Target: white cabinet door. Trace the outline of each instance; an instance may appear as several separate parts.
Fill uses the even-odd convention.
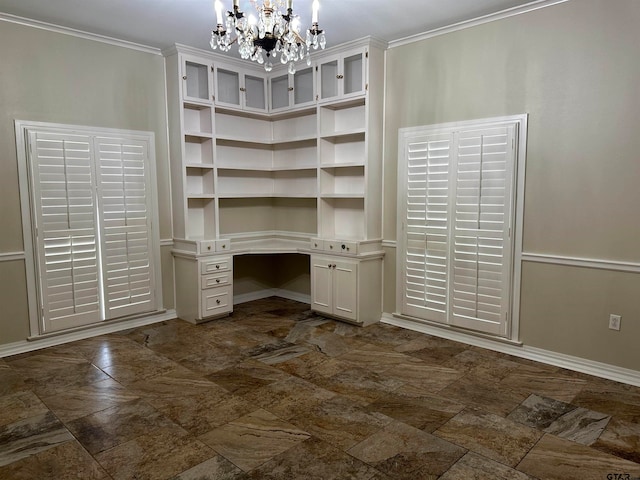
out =
[[[250,73],[224,65],[217,65],[216,70],[215,79],[216,105],[251,111],[263,112],[267,112],[267,83],[266,78],[254,73]]]
[[[318,67],[319,101],[335,101],[365,94],[366,88],[366,53],[364,49],[360,49],[329,57],[319,62]]]
[[[200,58],[187,55],[181,55],[181,61],[183,88],[182,92],[183,100],[201,103],[211,103],[213,99],[212,95],[213,89],[213,65],[209,62],[205,61]]]
[[[275,112],[295,107],[301,107],[315,104],[315,77],[312,66],[296,71],[295,75],[283,74],[278,74],[270,78],[269,87],[270,111]]]
[[[332,272],[333,278],[333,311],[334,315],[347,319],[357,321],[357,263],[335,262]]]
[[[312,309],[323,313],[332,314],[333,310],[332,305],[332,264],[327,258],[317,257],[311,257],[311,278]]]
[[[312,309],[324,313],[349,320],[357,321],[357,262],[338,261],[334,258],[328,257],[312,257],[311,279],[312,295]]]

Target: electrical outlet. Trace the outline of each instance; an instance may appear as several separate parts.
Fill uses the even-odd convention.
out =
[[[609,325],[609,329],[619,331],[621,326],[621,317],[620,315],[610,314]]]

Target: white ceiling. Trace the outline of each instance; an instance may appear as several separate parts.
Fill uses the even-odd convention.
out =
[[[0,0],[0,12],[19,16],[163,49],[177,42],[207,50],[211,30],[215,22],[213,0]],[[532,2],[527,0],[320,0],[319,26],[326,31],[328,47],[370,35],[385,41],[391,41]],[[302,28],[309,28],[312,0],[293,0],[294,13],[300,15]],[[249,0],[240,0],[240,8],[246,12],[254,11]],[[227,9],[231,8],[232,0],[221,0]]]

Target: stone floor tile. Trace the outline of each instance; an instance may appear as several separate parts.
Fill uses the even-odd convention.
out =
[[[49,410],[36,395],[30,391],[17,391],[16,393],[0,396],[0,427],[31,417],[44,414]]]
[[[397,421],[390,424],[350,449],[348,453],[395,479],[400,480],[435,480],[447,470],[460,458],[465,454],[466,450],[447,441]]]
[[[478,408],[482,410],[502,416],[506,416],[526,399],[529,394],[514,392],[506,388],[497,388],[495,384],[487,383],[481,379],[475,380],[471,378],[467,375],[461,379],[454,382],[449,386],[438,392],[439,396],[453,400],[471,407]]]
[[[385,372],[385,375],[395,378],[426,392],[436,393],[453,383],[453,382],[462,378],[463,374],[457,370],[447,367],[420,362],[412,362],[410,363],[403,363],[393,366]]]
[[[21,459],[55,447],[69,441],[73,440],[73,436],[65,427],[50,411],[46,412],[0,427],[0,466],[7,465]]]
[[[217,455],[183,472],[171,480],[233,480],[237,479],[243,475],[243,471],[220,455]]]
[[[29,387],[25,384],[23,375],[20,374],[9,365],[4,362],[0,364],[0,397],[7,395],[11,395],[19,392],[23,392],[29,390]]]
[[[392,392],[384,394],[376,400],[365,407],[367,411],[382,414],[412,426],[430,433],[437,429],[465,408],[463,404],[445,398],[432,395],[412,385],[405,385]]]
[[[634,423],[640,423],[640,390],[639,390],[611,382],[603,382],[591,382],[573,399],[572,403],[578,406],[610,415],[614,418]]]
[[[353,446],[391,422],[393,419],[377,412],[366,411],[354,402],[344,397],[337,396],[318,404],[311,408],[303,408],[292,417],[291,422],[312,435],[329,443],[334,446],[345,450]]]
[[[526,474],[513,469],[507,466],[472,452],[469,452],[457,462],[443,475],[438,480],[536,480]]]
[[[72,440],[23,458],[17,461],[4,466],[0,466],[0,478],[9,480],[60,480],[65,479],[100,480],[112,480],[97,461],[90,456],[80,445],[77,441]]]
[[[283,421],[265,410],[258,410],[250,414],[235,420],[198,438],[244,471],[248,471],[253,469],[310,437],[308,433],[289,423]]]
[[[465,410],[454,417],[433,433],[434,435],[447,440],[483,456],[512,467],[516,466],[542,436],[542,432],[526,426],[516,423],[494,414],[473,410]]]
[[[543,430],[548,427],[559,418],[578,407],[561,401],[532,394],[507,416],[508,419],[535,428]]]
[[[596,441],[604,430],[611,418],[610,416],[579,407],[563,415],[554,421],[550,426],[545,429],[545,432],[585,445],[590,445]]]
[[[73,420],[66,424],[69,429],[78,440],[92,455],[130,440],[136,437],[158,428],[166,428],[170,426],[175,426],[171,420],[142,400],[135,400],[124,404],[115,406],[90,415]]]
[[[588,382],[578,378],[557,373],[551,374],[541,369],[524,367],[516,370],[509,374],[500,382],[500,386],[503,386],[512,390],[527,394],[532,393],[568,403],[572,403],[572,401]]]
[[[155,430],[137,437],[107,450],[103,451],[96,455],[97,460],[114,480],[145,479],[168,479],[195,466],[217,455],[212,449],[192,436],[183,434],[181,430],[174,426]]]
[[[599,480],[608,479],[607,475],[616,473],[629,475],[629,478],[635,478],[640,476],[640,465],[577,443],[551,435],[546,434],[518,465],[516,469],[537,478],[547,480]]]
[[[634,423],[613,418],[609,423],[596,442],[591,446],[597,449],[640,464],[640,423]]]
[[[245,478],[249,480],[254,479],[291,480],[296,479],[349,480],[370,480],[376,472],[374,468],[327,443],[312,437],[270,460],[261,466],[249,472]]]
[[[386,392],[392,392],[404,384],[402,381],[377,373],[365,368],[351,366],[329,377],[317,377],[312,380],[316,385],[356,401],[364,405],[373,402]],[[326,362],[323,366],[327,366]]]
[[[43,401],[54,413],[61,421],[66,422],[98,412],[114,406],[130,402],[135,400],[139,397],[135,393],[127,389],[111,378],[102,381],[83,386],[73,387],[48,397],[44,397]]]
[[[243,398],[251,404],[258,406],[284,419],[288,419],[295,415],[294,409],[303,406],[310,408],[335,396],[336,393],[299,378],[293,376],[288,379],[270,384],[243,395]]]
[[[228,391],[240,395],[247,394],[259,388],[279,381],[286,380],[290,375],[277,368],[265,364],[254,359],[250,359],[229,368],[212,373],[205,378],[223,387]],[[294,359],[288,360],[293,361]]]

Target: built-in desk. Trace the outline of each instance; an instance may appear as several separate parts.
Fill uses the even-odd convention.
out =
[[[267,254],[301,254],[310,256],[311,309],[328,316],[362,325],[379,321],[382,313],[382,261],[384,254],[381,247],[381,240],[358,241],[315,238],[303,235],[274,232],[257,235],[238,235],[222,240],[203,241],[175,239],[173,252],[176,280],[176,310],[179,317],[193,323],[199,323],[230,314],[233,310],[233,257],[238,255]]]

